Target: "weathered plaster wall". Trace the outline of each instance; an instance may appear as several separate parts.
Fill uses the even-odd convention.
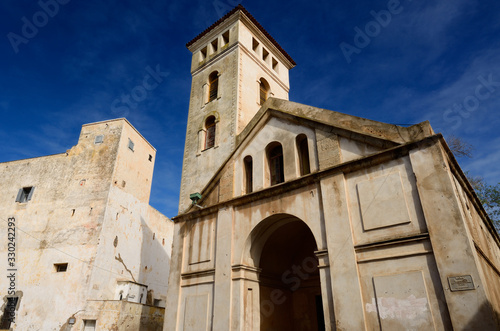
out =
[[[238,122],[236,134],[242,133],[241,132],[261,107],[260,100],[260,83],[262,77],[270,86],[270,88],[268,96],[288,100],[289,85],[288,70],[285,66],[279,59],[278,53],[272,49],[270,43],[260,36],[257,30],[251,30],[244,22],[239,22],[240,59],[239,66],[240,83],[239,88]],[[251,38],[254,38],[259,44],[254,51]],[[266,62],[263,58],[263,52],[265,48],[269,54]],[[272,58],[278,62],[278,65],[274,70],[272,66]]]
[[[446,307],[443,303],[444,296],[434,259],[432,250],[411,164],[407,156],[383,164],[346,174],[346,184],[354,246],[363,300],[366,328],[371,329],[380,323],[382,329],[446,329],[451,327]],[[330,264],[336,264],[334,259]]]
[[[376,152],[362,146],[360,142],[343,142],[343,146],[355,146],[360,165],[353,161],[336,174],[334,169],[314,180],[302,179],[303,186],[287,184],[261,191],[224,203],[209,211],[198,210],[200,217],[180,216],[176,225],[172,263],[174,272],[170,274],[170,288],[165,327],[169,329],[186,330],[194,327],[198,330],[210,329],[253,330],[261,328],[262,306],[259,300],[263,295],[272,298],[272,287],[259,287],[259,255],[271,233],[287,222],[298,219],[306,224],[315,237],[327,330],[335,327],[340,330],[361,329],[375,330],[477,328],[494,329],[498,279],[495,264],[498,247],[481,224],[472,224],[479,215],[469,206],[471,216],[455,218],[448,211],[459,211],[459,200],[466,206],[471,204],[459,189],[455,192],[453,181],[439,151],[423,143],[408,153],[395,152],[396,157],[389,159],[383,154],[366,158],[364,150],[371,154]],[[233,155],[236,187],[241,179],[241,160],[254,149],[257,154],[265,148],[266,142],[278,139],[282,129],[294,135],[303,130],[283,126],[281,120],[271,121]],[[475,287],[466,291],[451,291],[448,277],[472,275]],[[189,314],[191,306],[196,308],[202,318]],[[286,314],[286,306],[279,306],[274,312]],[[454,207],[438,210],[436,206],[445,206],[455,201]],[[467,231],[476,232],[469,238]],[[296,177],[287,181],[301,181]],[[461,230],[449,230],[461,226]]]
[[[342,162],[347,162],[353,160],[379,152],[383,149],[372,146],[364,142],[360,142],[352,139],[348,139],[340,136],[338,140],[339,145],[341,150]]]
[[[484,218],[484,214],[480,213],[475,203],[474,203],[468,190],[458,179],[457,174],[453,177],[458,199],[459,197],[462,214],[466,222],[468,231],[473,242],[476,253],[476,261],[480,266],[480,274],[483,283],[486,287],[486,293],[497,318],[497,323],[500,324],[500,248],[496,245],[497,239],[491,228],[486,223],[490,221]]]
[[[83,320],[97,320],[96,326],[96,330],[121,331],[135,331],[139,330],[158,331],[162,331],[164,308],[149,306],[130,302],[111,300],[107,301],[90,301],[88,305],[88,312],[82,313],[79,320],[74,324],[73,328],[67,327],[61,331],[78,330],[83,330],[84,323]]]
[[[142,136],[136,129],[129,125],[124,125],[118,147],[118,151],[116,161],[116,166],[114,170],[112,179],[113,185],[128,193],[138,200],[143,203],[149,203],[152,180],[155,161],[156,151]],[[129,140],[133,142],[133,151],[129,147]]]
[[[130,278],[126,273],[122,277],[123,265],[113,258],[114,239],[118,237],[117,248],[128,267],[134,270],[137,281],[149,286],[151,301],[158,298],[164,306],[167,282],[164,275],[168,273],[173,226],[168,219],[148,205],[155,151],[125,119],[83,125],[78,143],[66,153],[43,157],[10,162],[0,164],[0,213],[2,218],[16,217],[16,265],[17,269],[16,288],[22,296],[13,328],[17,330],[60,330],[72,315],[80,321],[78,314],[89,309],[87,299],[113,300],[117,279]],[[19,188],[35,186],[32,198],[28,203],[15,202]],[[0,282],[0,294],[4,300],[8,286],[6,277],[1,277]],[[0,256],[7,262],[7,240],[0,247]],[[68,263],[67,272],[56,272],[55,263]],[[128,150],[128,137],[135,141],[134,152]],[[97,135],[103,135],[103,143],[94,143]],[[7,225],[1,231],[7,239]],[[151,153],[153,162],[148,160]]]
[[[483,281],[474,246],[467,228],[466,221],[463,216],[450,169],[451,164],[445,156],[443,146],[435,139],[423,145],[426,147],[410,151],[410,159],[415,177],[424,215],[427,225],[431,243],[453,328],[460,329],[498,329],[486,292],[487,288]],[[453,289],[451,285],[454,279],[458,279],[465,286],[464,290]],[[463,282],[467,277],[471,280],[468,285]]]
[[[234,196],[239,196],[244,194],[244,164],[243,159],[247,156],[251,156],[253,161],[253,192],[270,186],[269,174],[266,154],[266,146],[273,142],[277,142],[281,144],[283,148],[284,168],[285,181],[291,180],[300,177],[296,137],[300,134],[306,134],[308,141],[308,146],[311,172],[316,172],[318,168],[317,155],[315,145],[315,134],[313,129],[304,126],[293,124],[283,120],[275,118],[271,118],[267,124],[254,136],[243,145],[234,156]],[[233,169],[228,168],[227,172],[232,172]]]
[[[330,167],[337,165],[341,163],[341,156],[339,142],[339,136],[331,131],[325,131],[324,129],[316,128],[315,127],[317,144],[316,148],[318,157],[318,165],[319,170],[323,170]]]
[[[103,124],[83,127],[78,144],[66,153],[50,156],[4,163],[0,165],[2,180],[0,212],[3,218],[15,216],[17,229],[17,288],[24,293],[14,328],[21,330],[57,329],[71,315],[82,308],[92,269],[87,262],[91,262],[94,258],[104,217],[106,202],[121,132],[121,123],[114,122],[107,127]],[[26,203],[15,203],[16,196],[19,189],[28,186],[35,186],[32,200]],[[64,273],[56,273],[54,263],[68,263],[68,270]],[[95,135],[106,133],[106,143],[94,145]],[[2,296],[6,295],[6,280],[4,276],[0,281]],[[7,260],[7,244],[5,240],[2,244],[2,257]]]
[[[403,157],[380,165],[347,174],[346,181],[348,193],[349,209],[351,213],[351,223],[354,245],[365,245],[390,238],[396,238],[426,233],[427,229],[423,215],[409,157]]]
[[[126,280],[148,285],[148,291],[152,291],[153,299],[158,299],[165,303],[166,296],[167,280],[170,264],[170,255],[173,226],[170,220],[156,211],[148,205],[139,201],[118,187],[111,187],[104,227],[99,239],[99,248],[96,260],[97,265],[107,266],[103,269],[95,269],[92,278],[92,285],[91,298],[95,300],[109,300],[116,299],[115,295],[118,280]],[[146,296],[142,302],[146,304]]]

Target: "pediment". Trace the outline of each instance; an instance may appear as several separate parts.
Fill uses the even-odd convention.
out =
[[[403,144],[422,139],[433,134],[432,128],[425,122],[406,128],[374,121],[332,111],[299,104],[284,100],[271,98],[263,106],[237,138],[236,148],[202,192],[203,198],[200,203],[206,207],[250,193],[264,190],[273,185],[273,169],[268,157],[269,146],[281,145],[282,151],[282,169],[285,182],[297,179],[307,174],[320,172],[347,162],[351,162]],[[251,169],[251,185],[247,178],[249,169]],[[303,165],[305,158],[308,164]]]

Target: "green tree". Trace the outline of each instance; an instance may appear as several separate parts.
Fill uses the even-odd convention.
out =
[[[472,178],[468,177],[469,181],[473,187],[481,202],[485,210],[488,214],[490,218],[493,222],[498,233],[500,228],[500,183],[493,185],[487,184],[482,177],[476,177]]]
[[[477,195],[485,210],[492,221],[498,233],[500,233],[500,183],[493,185],[487,184],[483,177],[476,177],[472,176],[467,172],[465,172],[466,176]],[[447,142],[451,150],[457,158],[462,157],[472,158],[473,146],[457,136],[448,136]]]

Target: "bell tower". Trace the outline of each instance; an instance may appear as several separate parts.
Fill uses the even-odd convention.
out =
[[[191,204],[190,195],[202,190],[218,169],[235,148],[236,138],[255,115],[267,98],[272,97],[288,100],[289,84],[289,70],[295,66],[295,62],[243,6],[239,5],[192,40],[186,46],[192,53],[192,62],[191,67],[192,81],[180,193],[179,213],[181,213]]]

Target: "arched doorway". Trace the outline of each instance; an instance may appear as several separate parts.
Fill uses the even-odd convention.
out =
[[[304,222],[297,218],[289,215],[278,215],[273,218],[265,220],[261,226],[265,228],[253,244],[253,254],[254,261],[260,270],[259,277],[260,330],[280,330],[307,331],[324,330],[325,326],[321,296],[320,278],[318,268],[318,261],[314,253],[317,249],[316,241],[310,229]]]

